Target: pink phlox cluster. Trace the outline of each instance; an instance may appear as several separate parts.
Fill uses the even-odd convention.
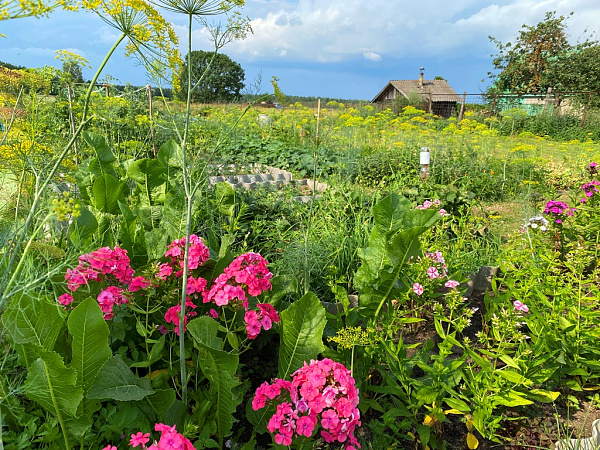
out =
[[[137,276],[135,277],[134,277],[129,285],[128,290],[133,293],[138,291],[142,289],[146,289],[152,285],[151,281],[147,280],[145,277],[141,276]]]
[[[126,291],[120,287],[114,286],[109,286],[100,292],[97,298],[98,303],[101,309],[104,314],[104,319],[107,320],[112,319],[114,315],[113,311],[113,307],[129,302],[127,296],[125,295]]]
[[[158,441],[155,440],[150,446],[145,446],[150,440],[150,433],[145,433],[140,432],[131,435],[131,438],[129,444],[132,448],[138,447],[142,450],[196,450],[189,439],[178,433],[175,425],[171,426],[160,423],[155,425],[155,431],[162,433]],[[118,450],[115,446],[109,445],[102,450]]]
[[[563,202],[557,201],[548,201],[545,207],[544,214],[548,214],[553,216],[555,223],[560,224],[562,223],[562,217],[567,216],[573,216],[575,208],[569,208],[567,204]]]
[[[591,162],[586,169],[591,174],[589,175],[596,176],[594,175],[598,174],[598,164],[595,162]]]
[[[599,192],[598,186],[600,186],[600,181],[592,180],[591,182],[585,183],[585,184],[581,186],[581,190],[583,190],[585,195],[586,196],[579,201],[582,203],[586,203],[588,199],[592,197],[594,194]]]
[[[73,296],[71,294],[67,293],[63,294],[57,298],[58,303],[63,304],[61,305],[67,306],[73,302],[74,300]]]
[[[275,442],[281,445],[291,445],[294,438],[300,436],[311,437],[320,419],[321,435],[325,441],[331,443],[335,442],[346,443],[345,449],[352,450],[360,446],[354,435],[355,428],[360,425],[360,413],[357,407],[359,401],[358,392],[350,372],[341,364],[328,359],[317,361],[313,360],[292,374],[292,380],[289,384],[276,379],[272,384],[266,382],[257,389],[252,405],[254,410],[262,409],[269,401],[281,396],[284,390],[288,392],[291,401],[284,401],[278,404],[276,412],[269,421],[267,428],[274,436]]]
[[[277,312],[273,306],[269,304],[257,304],[259,311],[251,310],[246,312],[244,319],[245,320],[248,339],[255,339],[262,329],[269,330],[272,326],[272,322],[279,322],[280,318]]]
[[[206,288],[207,284],[207,280],[201,277],[195,278],[191,275],[188,279],[186,290],[186,295],[193,295],[195,299],[204,292]]]
[[[80,256],[78,266],[73,269],[66,269],[65,279],[69,290],[74,291],[91,281],[100,281],[114,277],[119,282],[124,285],[128,285],[132,280],[134,272],[130,265],[130,261],[126,250],[116,247],[112,250],[108,247],[104,247],[95,251]]]
[[[165,315],[165,319],[166,323],[171,323],[175,324],[174,331],[178,336],[180,332],[180,326],[179,328],[180,320],[179,314],[181,311],[181,305],[177,305],[168,309]],[[183,329],[185,332],[188,319],[189,318],[197,316],[197,312],[193,310],[197,307],[187,296],[186,301],[186,313],[184,317],[184,324]]]
[[[433,201],[427,200],[424,201],[423,204],[417,205],[416,209],[424,210],[429,209],[434,206],[439,208],[439,207],[441,203],[439,199],[434,199]],[[438,212],[439,212],[442,217],[443,217],[448,214],[444,209],[440,208]]]
[[[272,274],[267,268],[268,262],[260,255],[256,253],[247,253],[239,256],[227,267],[221,275],[215,279],[211,288],[203,293],[203,301],[206,303],[213,302],[218,306],[223,306],[233,302],[242,302],[245,309],[249,308],[246,293],[254,297],[259,295],[266,290],[271,289],[271,281]]]
[[[189,235],[189,245],[188,268],[190,270],[194,270],[203,265],[210,258],[210,251],[201,238],[195,235]],[[186,238],[183,238],[174,240],[169,246],[165,256],[169,258],[171,263],[171,267],[183,269],[185,252]],[[182,271],[178,271],[175,276],[181,276]]]

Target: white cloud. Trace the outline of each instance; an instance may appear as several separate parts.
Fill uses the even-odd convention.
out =
[[[457,0],[449,3],[436,0],[423,0],[413,3],[383,0],[299,0],[295,2],[248,2],[246,14],[254,17],[251,24],[254,31],[246,40],[232,44],[224,50],[235,59],[257,61],[283,57],[290,61],[321,62],[337,62],[362,58],[370,60],[386,57],[398,58],[410,56],[450,56],[454,51],[464,55],[474,51],[478,56],[488,54],[492,48],[487,35],[492,35],[504,42],[516,36],[523,23],[534,24],[543,19],[545,12],[554,10],[566,16],[573,9],[576,14],[567,22],[572,36],[578,37],[586,24],[597,27],[600,22],[600,5],[594,0],[498,0],[494,2],[475,0]]]
[[[366,60],[375,61],[380,61],[382,58],[383,57],[379,54],[374,52],[368,51],[367,52],[363,52],[363,56]]]

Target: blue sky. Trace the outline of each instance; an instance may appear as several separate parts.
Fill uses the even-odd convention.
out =
[[[261,74],[263,92],[272,91],[269,81],[273,75],[279,78],[279,85],[284,94],[370,100],[392,79],[417,79],[420,67],[425,67],[425,78],[430,79],[437,75],[444,77],[457,92],[479,93],[488,86],[487,73],[492,69],[491,56],[497,49],[489,42],[488,35],[492,35],[503,42],[512,41],[524,23],[533,25],[542,20],[547,11],[556,11],[564,15],[574,12],[567,22],[571,41],[577,41],[587,28],[588,34],[600,32],[600,3],[596,0],[417,0],[247,0],[242,13],[250,18],[254,33],[244,40],[230,44],[221,51],[242,65],[248,83]],[[59,11],[41,19],[22,19],[0,22],[0,30],[7,38],[0,38],[0,61],[31,67],[48,65],[61,66],[54,58],[55,50],[66,49],[85,57],[96,68],[117,36],[117,32],[92,13]],[[145,84],[149,81],[143,69],[132,60],[125,59],[121,50],[103,72],[122,83]],[[206,31],[196,24],[193,37],[193,50],[211,50]],[[182,43],[186,32],[184,17],[170,13],[165,15],[172,23]],[[85,70],[84,77],[91,77],[91,71]]]

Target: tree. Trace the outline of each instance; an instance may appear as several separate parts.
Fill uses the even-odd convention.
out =
[[[490,73],[490,78],[495,80],[490,92],[503,92],[507,91],[528,93],[535,92],[545,92],[549,87],[554,90],[563,88],[561,71],[573,50],[567,39],[566,28],[566,17],[562,16],[556,17],[554,12],[547,12],[544,20],[535,26],[523,25],[521,30],[514,44],[509,42],[504,44],[490,35],[490,39],[498,48],[498,53],[493,60],[493,67],[501,72],[497,75]]]
[[[66,77],[69,79],[70,83],[82,84],[84,81],[82,73],[82,69],[80,65],[75,62],[69,61],[64,61],[63,64],[62,70]]]
[[[204,103],[221,102],[230,102],[238,98],[244,86],[245,73],[241,66],[224,54],[204,51],[192,51],[190,55],[192,95],[192,101]],[[188,81],[187,56],[182,66],[181,77],[181,88],[179,96],[182,100],[187,98]]]

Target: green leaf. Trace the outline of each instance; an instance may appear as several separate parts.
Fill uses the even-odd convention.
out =
[[[463,401],[459,399],[455,398],[445,398],[444,401],[446,404],[452,408],[457,410],[463,413],[467,413],[471,411],[470,407]]]
[[[24,390],[27,397],[36,402],[60,419],[69,417],[76,417],[77,409],[83,397],[82,387],[77,385],[77,375],[74,369],[65,367],[63,360],[56,352],[43,351],[38,359],[30,366],[24,386]]]
[[[498,404],[510,407],[522,406],[526,405],[533,404],[533,402],[521,396],[520,393],[511,390],[511,391],[494,395],[491,400],[493,404],[498,405]]]
[[[214,189],[216,198],[215,202],[218,212],[228,217],[233,217],[235,213],[235,191],[232,186],[228,183],[224,182],[220,182],[215,185]]]
[[[112,355],[108,342],[109,331],[98,302],[88,297],[72,311],[68,320],[68,328],[72,338],[72,360],[69,366],[77,373],[78,386],[82,386],[84,394],[87,394],[95,380],[100,369]],[[88,416],[99,409],[99,403],[86,398],[83,403],[83,414]]]
[[[82,134],[83,139],[92,147],[96,154],[98,161],[102,164],[108,164],[113,163],[116,159],[112,151],[108,145],[105,137],[85,130]]]
[[[506,370],[501,370],[496,372],[502,377],[509,381],[518,385],[522,384],[528,386],[533,385],[532,381],[528,379],[522,375],[512,371]]]
[[[241,397],[234,394],[234,388],[240,384],[239,380],[235,376],[239,363],[239,359],[236,354],[232,354],[200,344],[200,349],[198,362],[202,371],[210,383],[210,392],[213,404],[216,409],[214,419],[217,424],[217,431],[220,443],[220,448],[223,448],[223,438],[228,435],[233,425],[233,416],[238,406],[241,402]]]
[[[217,336],[217,334],[220,324],[215,320],[208,316],[201,316],[189,322],[187,326],[187,330],[196,342],[198,343],[217,350],[223,350],[223,340]]]
[[[143,400],[137,403],[136,403],[145,413],[152,423],[163,422],[165,415],[168,410],[174,403],[176,399],[175,391],[171,389],[157,389],[153,394],[149,395]]]
[[[77,245],[80,245],[82,241],[92,236],[98,228],[98,223],[95,216],[86,207],[82,206],[80,210],[80,215],[71,223],[67,232],[68,237]]]
[[[93,197],[93,204],[95,208],[104,213],[113,214],[120,214],[120,209],[118,203],[119,199],[123,196],[123,183],[121,182],[114,176],[109,174],[105,174],[95,180],[92,187]]]
[[[416,398],[420,400],[424,404],[432,404],[436,400],[439,390],[434,388],[430,386],[426,386],[419,389],[416,394]]]
[[[145,200],[143,204],[152,205],[155,203],[164,201],[166,185],[166,168],[159,160],[146,158],[132,162],[127,171],[127,176],[137,182],[140,193]]]
[[[183,157],[183,153],[181,148],[174,140],[170,140],[161,145],[158,153],[157,158],[160,163],[165,166],[178,167],[182,167]]]
[[[309,292],[281,313],[281,334],[278,367],[278,378],[286,379],[293,372],[303,366],[304,362],[315,358],[325,348],[322,342],[323,331],[326,324],[325,311],[319,300],[314,294]]]
[[[50,351],[54,349],[55,344],[64,324],[64,314],[56,302],[33,292],[16,294],[4,313],[2,317],[3,326],[9,333],[12,341],[15,345],[20,357],[27,368],[43,351]]]
[[[122,401],[140,400],[154,393],[149,379],[145,378],[139,378],[133,374],[127,365],[118,354],[109,359],[100,369],[94,382],[90,388],[87,397],[93,399],[110,399]]]

